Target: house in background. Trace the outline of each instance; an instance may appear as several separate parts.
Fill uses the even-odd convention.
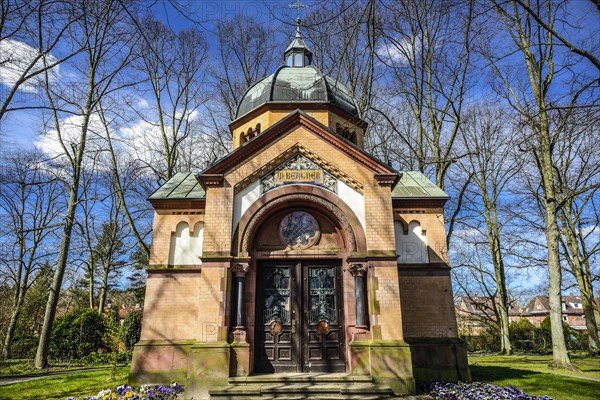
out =
[[[495,308],[498,302],[494,303],[489,297],[462,297],[459,302],[456,308],[457,321],[460,333],[464,334],[476,336],[481,334],[483,330],[492,324],[495,324],[496,318]],[[535,296],[523,307],[519,306],[516,301],[511,300],[509,307],[509,319],[511,323],[523,318],[535,325],[540,326],[543,320],[550,315],[550,311],[549,300],[547,296]],[[570,294],[567,296],[562,296],[562,320],[566,323],[573,329],[580,331],[587,330],[581,297]],[[596,299],[596,303],[600,308],[600,299]]]
[[[582,297],[571,294],[568,296],[562,296],[561,300],[562,302],[562,320],[575,330],[587,330],[581,298]],[[549,300],[547,296],[536,296],[524,307],[522,316],[534,324],[539,326],[544,319],[549,315],[550,311]],[[600,299],[596,299],[597,304]]]
[[[460,333],[475,336],[480,335],[482,331],[491,325],[496,324],[496,318],[497,300],[495,303],[490,297],[462,297],[456,309],[457,322]],[[520,320],[522,310],[516,301],[515,299],[509,300],[509,322],[514,322]]]

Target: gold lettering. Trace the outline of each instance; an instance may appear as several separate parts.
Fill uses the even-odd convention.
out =
[[[324,178],[324,174],[323,170],[280,170],[275,172],[274,180],[277,185],[285,183],[294,182],[307,182],[322,183]]]

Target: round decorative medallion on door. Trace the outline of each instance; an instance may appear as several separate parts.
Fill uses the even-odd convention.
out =
[[[279,232],[282,242],[286,245],[287,249],[298,250],[306,249],[314,245],[319,239],[321,234],[319,225],[316,219],[310,213],[303,211],[295,211],[286,215],[282,220],[279,227]]]

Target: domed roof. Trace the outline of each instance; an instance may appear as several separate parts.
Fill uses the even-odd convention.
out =
[[[353,116],[359,116],[358,108],[350,92],[344,85],[329,77],[323,75],[319,69],[311,65],[300,67],[282,66],[275,73],[260,81],[248,89],[239,103],[236,115],[236,119],[264,104],[269,103],[331,103]]]

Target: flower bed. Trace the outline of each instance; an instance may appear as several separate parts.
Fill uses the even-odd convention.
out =
[[[461,382],[455,383],[437,382],[430,385],[426,392],[436,400],[553,400],[549,397],[543,396],[526,395],[523,391],[511,386],[508,386],[504,388],[480,382]]]
[[[184,391],[184,387],[176,383],[173,383],[168,386],[157,386],[143,385],[138,388],[129,386],[125,384],[118,387],[114,390],[110,389],[101,390],[96,396],[88,396],[82,399],[85,400],[168,400],[173,400],[181,398],[181,395]],[[76,398],[70,397],[66,400],[77,400]]]

